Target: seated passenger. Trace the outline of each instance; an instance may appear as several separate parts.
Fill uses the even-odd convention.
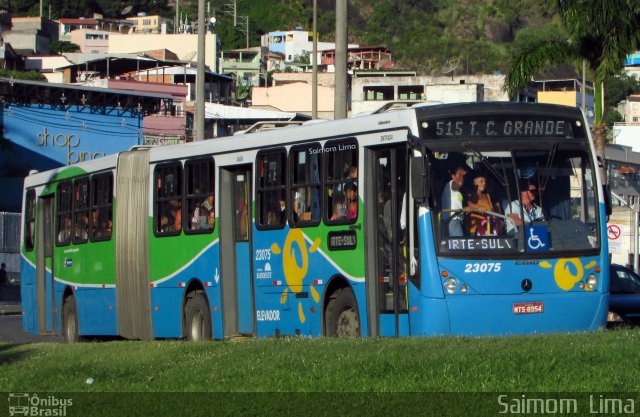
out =
[[[473,190],[469,190],[465,195],[465,199],[469,210],[465,217],[465,229],[468,234],[472,236],[486,236],[495,235],[499,232],[495,228],[500,226],[495,216],[491,216],[484,214],[488,211],[495,212],[499,212],[499,203],[493,203],[490,194],[486,192],[487,184],[486,176],[478,173],[473,180]]]

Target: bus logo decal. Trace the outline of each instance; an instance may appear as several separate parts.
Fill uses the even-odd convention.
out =
[[[281,305],[286,302],[289,290],[296,295],[302,291],[303,281],[307,275],[309,264],[308,254],[316,252],[321,242],[319,238],[316,238],[311,247],[307,248],[307,243],[301,230],[299,229],[291,229],[287,236],[282,250],[277,243],[272,244],[271,250],[275,255],[282,254],[282,263],[285,277],[288,287],[284,289],[281,298]],[[301,324],[306,321],[301,301],[298,304],[298,313]],[[310,285],[310,291],[315,302],[319,303],[319,295],[313,286]]]
[[[555,281],[559,288],[569,292],[584,276],[584,271],[592,268],[596,264],[594,260],[585,266],[583,266],[579,258],[564,258],[559,260],[554,266],[546,261],[540,263],[539,265],[544,268],[553,268]]]

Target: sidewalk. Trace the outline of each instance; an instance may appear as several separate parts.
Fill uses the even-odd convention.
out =
[[[0,315],[17,315],[21,314],[21,306],[20,285],[10,285],[3,288],[4,296],[0,301]]]

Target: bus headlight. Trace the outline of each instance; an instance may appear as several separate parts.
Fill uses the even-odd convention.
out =
[[[587,288],[590,290],[592,290],[597,286],[598,282],[597,277],[593,274],[591,274],[587,277],[586,282]]]
[[[455,279],[453,278],[447,278],[449,279],[445,280],[443,287],[449,294],[453,294],[455,292],[457,285],[457,283]]]

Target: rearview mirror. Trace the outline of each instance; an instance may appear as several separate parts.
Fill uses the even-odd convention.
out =
[[[413,199],[417,202],[420,203],[424,202],[428,197],[429,191],[428,168],[426,158],[422,157],[412,157],[410,162],[411,178],[411,190]]]

